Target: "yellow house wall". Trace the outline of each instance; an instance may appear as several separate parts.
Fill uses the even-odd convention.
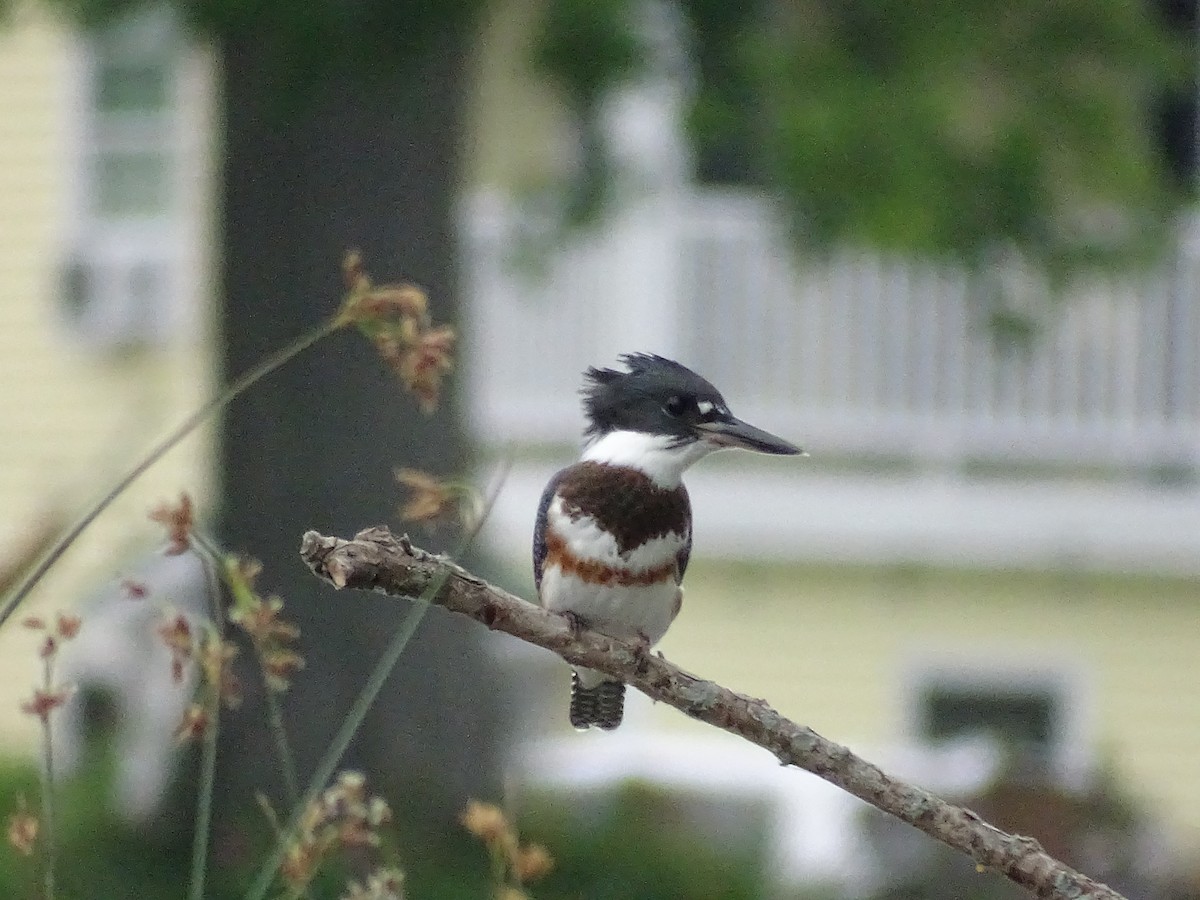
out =
[[[1038,575],[704,565],[700,560],[690,569],[684,608],[661,646],[665,654],[682,666],[754,696],[765,697],[788,716],[864,752],[896,744],[904,735],[905,676],[915,664],[948,662],[1016,667],[1059,666],[1080,680],[1089,740],[1099,760],[1112,768],[1133,797],[1167,820],[1184,846],[1200,849],[1200,700],[1195,689],[1200,647],[1200,606],[1196,582],[1082,575]],[[656,722],[671,729],[702,728],[671,710],[658,707]]]
[[[70,29],[33,9],[20,9],[14,20],[0,27],[0,385],[0,570],[36,530],[64,515],[74,517],[156,440],[208,395],[213,383],[207,296],[212,296],[206,247],[199,245],[193,263],[200,272],[195,284],[196,329],[172,344],[120,354],[96,352],[74,338],[55,317],[58,270],[69,213],[70,137],[78,98],[72,96],[71,66],[74,50]],[[65,608],[107,579],[119,577],[130,556],[150,546],[160,537],[145,515],[152,505],[188,489],[203,506],[211,494],[211,430],[204,430],[147,474],[95,525],[43,583],[28,609]],[[31,635],[19,628],[0,629],[0,752],[25,750],[34,738],[34,722],[14,712],[35,681],[36,666]],[[192,167],[187,194],[197,235],[207,235],[214,192],[211,164],[201,156]],[[206,135],[215,134],[202,87],[189,114]]]

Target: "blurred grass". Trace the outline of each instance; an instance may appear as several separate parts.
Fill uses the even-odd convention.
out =
[[[750,900],[764,896],[768,890],[761,870],[765,825],[761,817],[736,843],[716,850],[710,842],[698,839],[703,817],[717,815],[717,800],[709,798],[707,810],[692,810],[678,793],[635,782],[604,798],[578,797],[566,805],[560,793],[532,800],[522,818],[522,837],[545,844],[556,859],[555,869],[548,878],[531,889],[538,900],[573,900],[577,898],[640,898],[646,900],[721,898],[728,900]]]
[[[552,876],[530,889],[536,900],[575,900],[579,898],[638,898],[642,900],[751,900],[766,895],[758,858],[761,831],[725,853],[697,840],[675,797],[644,785],[631,785],[587,816],[579,816],[580,807],[548,799],[522,819],[523,838],[544,842],[557,861]],[[190,840],[182,831],[152,827],[137,830],[119,822],[105,809],[109,777],[99,768],[67,783],[62,802],[59,897],[93,900],[177,900],[187,887]],[[419,900],[490,899],[486,851],[451,821],[418,827],[401,821],[384,839],[399,855],[409,897]],[[213,900],[240,898],[254,871],[255,845],[266,848],[262,824],[247,823],[241,847],[215,845],[216,856],[225,858],[225,867],[214,869],[206,895]],[[0,850],[0,896],[14,900],[39,896],[38,856],[23,857],[7,846]],[[0,768],[0,811],[13,811],[22,793],[36,809],[37,777],[33,767],[9,764]],[[351,869],[343,862],[335,862],[313,883],[311,893],[314,900],[341,898]]]

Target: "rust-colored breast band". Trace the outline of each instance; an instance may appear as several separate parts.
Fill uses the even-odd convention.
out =
[[[570,551],[565,540],[551,529],[547,529],[545,567],[557,566],[564,575],[572,575],[585,583],[609,586],[649,586],[675,579],[676,564],[673,560],[660,566],[640,571],[632,571],[592,560],[581,559]]]

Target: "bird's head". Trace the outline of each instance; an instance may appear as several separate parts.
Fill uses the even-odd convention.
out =
[[[662,484],[677,483],[684,469],[708,453],[718,449],[739,448],[761,453],[785,455],[802,453],[799,447],[737,418],[730,411],[721,393],[709,382],[681,364],[656,355],[638,353],[621,356],[627,371],[591,368],[585,373],[584,406],[588,421],[587,436],[591,442],[584,458],[641,468]]]

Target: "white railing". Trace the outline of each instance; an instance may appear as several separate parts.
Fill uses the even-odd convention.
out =
[[[798,262],[769,204],[755,197],[720,192],[664,191],[628,205],[605,228],[574,237],[532,262],[522,260],[522,220],[494,197],[477,197],[465,215],[471,416],[477,438],[491,445],[576,440],[582,423],[576,390],[586,365],[612,364],[620,351],[652,351],[679,358],[717,384],[740,415],[801,439],[814,453],[898,456],[941,467],[967,459],[1193,466],[1200,457],[1200,266],[1191,261],[1145,274],[1080,280],[1054,298],[1011,268],[973,277],[949,267],[847,252],[829,259]],[[1038,325],[1027,342],[1005,340],[995,323],[996,310],[1024,310]]]

